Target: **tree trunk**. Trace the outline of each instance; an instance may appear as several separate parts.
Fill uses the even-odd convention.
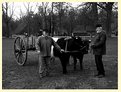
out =
[[[61,18],[61,11],[59,14],[59,30],[60,32],[62,28],[60,27],[62,27]]]
[[[94,3],[92,3],[92,9],[93,15],[94,25],[93,23],[94,27],[95,27],[95,26],[98,22],[98,14],[97,3],[92,2]]]
[[[109,11],[107,14],[106,24],[106,28],[107,36],[110,37],[111,37],[111,15],[113,14]]]
[[[7,33],[6,35],[9,39],[9,24],[8,11],[8,3],[6,1],[6,25]]]
[[[9,38],[10,33],[9,32],[9,26],[8,17],[6,21],[6,26],[7,32],[6,36]]]
[[[43,15],[42,22],[42,28],[45,29],[46,27],[45,19],[45,15]]]
[[[106,7],[101,6],[103,5],[98,4],[98,6],[105,10],[107,13],[107,14],[106,18],[107,16],[106,21],[106,28],[107,36],[110,37],[111,37],[111,32],[112,34],[111,30],[112,32],[111,28],[111,24],[112,14],[112,9],[114,2],[107,2],[109,3],[105,3]]]
[[[59,30],[61,33],[62,27],[62,18],[63,14],[62,13],[63,11],[62,6],[63,8],[63,3],[60,2],[59,5]]]
[[[113,3],[108,3],[106,6],[107,15],[106,24],[106,28],[107,36],[110,37],[111,37],[112,29],[111,31],[111,26],[112,14],[112,7]]]
[[[54,35],[53,32],[54,32],[53,25],[54,27],[53,20],[53,3],[52,1],[52,5],[51,8],[52,6],[51,17],[51,23],[50,28],[51,26],[51,31],[52,37]]]
[[[70,33],[68,34],[72,34],[72,19],[70,17]]]

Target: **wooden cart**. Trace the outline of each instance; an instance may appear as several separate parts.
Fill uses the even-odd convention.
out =
[[[26,63],[27,59],[28,51],[32,51],[30,50],[35,51],[36,49],[36,45],[37,37],[32,35],[31,36],[23,35],[24,36],[19,36],[15,38],[14,45],[14,53],[16,60],[16,61],[18,64],[19,65],[24,65]]]

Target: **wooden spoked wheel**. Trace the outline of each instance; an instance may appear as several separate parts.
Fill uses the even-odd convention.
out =
[[[27,59],[27,45],[24,40],[20,37],[17,37],[14,42],[14,53],[16,60],[16,61],[18,64],[19,65],[24,65],[26,63]]]

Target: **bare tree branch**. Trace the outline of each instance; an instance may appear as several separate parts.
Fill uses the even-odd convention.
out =
[[[2,10],[6,11],[5,10],[6,8],[2,2]]]
[[[24,14],[23,13],[21,7],[20,8],[20,18],[22,18]]]
[[[34,10],[33,9],[34,13],[37,7],[38,7],[38,3],[36,3],[36,6]]]
[[[23,4],[27,11],[27,7],[24,2]]]
[[[14,2],[12,5],[11,12],[9,20],[11,20],[15,10],[14,6]]]
[[[118,10],[118,3],[116,1],[113,6],[113,10]]]
[[[106,10],[106,7],[103,6],[97,3],[98,6],[103,9]]]
[[[27,6],[26,7],[25,3],[23,3],[25,8],[26,8],[27,12],[27,14],[30,10],[29,11],[30,6],[30,2],[27,2]]]

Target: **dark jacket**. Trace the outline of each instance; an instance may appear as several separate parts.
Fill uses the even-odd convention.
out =
[[[96,55],[105,55],[106,53],[106,35],[105,31],[101,31],[99,34],[98,32],[94,38],[93,43],[94,44],[93,49],[93,54]]]
[[[45,36],[40,36],[38,39],[37,43],[38,47],[38,48],[40,51],[40,55],[43,56],[51,56],[51,47],[52,45],[58,49],[60,52],[61,49],[55,42],[52,38],[48,36],[44,37]]]

